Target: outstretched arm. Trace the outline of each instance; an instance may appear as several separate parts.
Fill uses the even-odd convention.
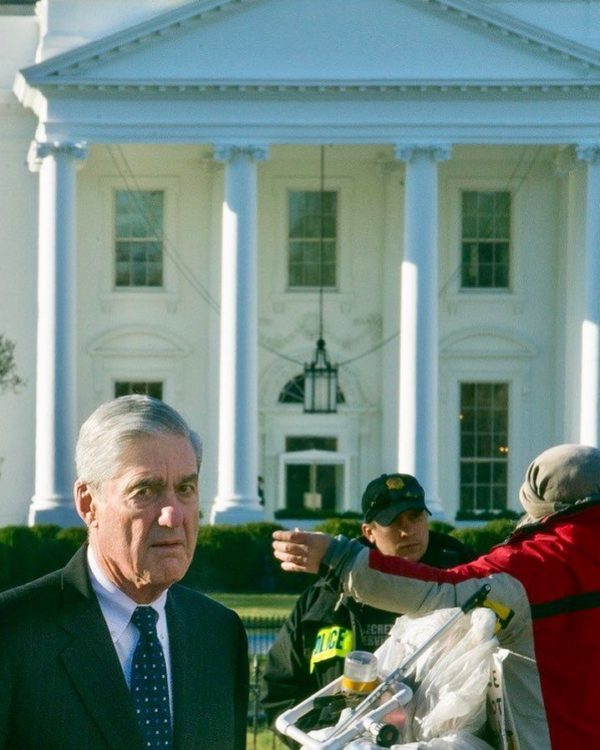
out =
[[[297,530],[291,531],[278,530],[273,533],[273,542],[274,556],[281,561],[281,566],[283,570],[291,572],[301,572],[318,573],[320,566],[323,561],[332,541],[332,536],[318,532],[309,532]]]

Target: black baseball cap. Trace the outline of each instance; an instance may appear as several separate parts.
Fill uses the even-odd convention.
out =
[[[364,521],[368,523],[374,521],[383,526],[389,526],[401,512],[408,510],[424,510],[431,515],[425,504],[425,493],[418,481],[410,474],[383,474],[368,484],[362,498],[362,509]]]

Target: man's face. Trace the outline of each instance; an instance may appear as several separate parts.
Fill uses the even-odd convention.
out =
[[[386,555],[398,556],[413,562],[418,562],[424,555],[428,545],[429,533],[427,515],[426,510],[407,510],[400,513],[389,526],[382,526],[375,521],[362,524],[363,535],[381,552]]]
[[[159,433],[142,437],[130,443],[123,452],[116,476],[96,488],[77,482],[76,487],[77,507],[89,528],[90,543],[97,559],[111,581],[138,603],[149,603],[173,583],[181,579],[190,565],[195,548],[199,521],[198,477],[196,457],[191,443],[183,436],[167,433]]]

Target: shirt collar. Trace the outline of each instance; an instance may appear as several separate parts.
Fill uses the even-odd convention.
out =
[[[87,559],[91,584],[96,595],[110,631],[113,642],[119,639],[130,622],[133,613],[138,604],[128,596],[109,579],[95,556],[92,546],[88,544],[87,551]],[[167,592],[165,589],[150,605],[163,617],[166,603]]]

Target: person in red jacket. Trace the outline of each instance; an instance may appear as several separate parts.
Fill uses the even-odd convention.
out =
[[[501,645],[519,655],[518,667],[504,675],[521,750],[571,750],[600,747],[600,678],[600,449],[567,443],[546,450],[529,465],[519,496],[526,513],[511,538],[473,562],[443,570],[385,555],[376,550],[365,550],[352,540],[307,532],[274,532],[274,551],[285,570],[314,572],[327,570],[336,575],[348,596],[375,606],[413,614],[422,614],[440,608],[460,605],[485,582],[492,586],[488,597],[511,610],[498,635]]]

